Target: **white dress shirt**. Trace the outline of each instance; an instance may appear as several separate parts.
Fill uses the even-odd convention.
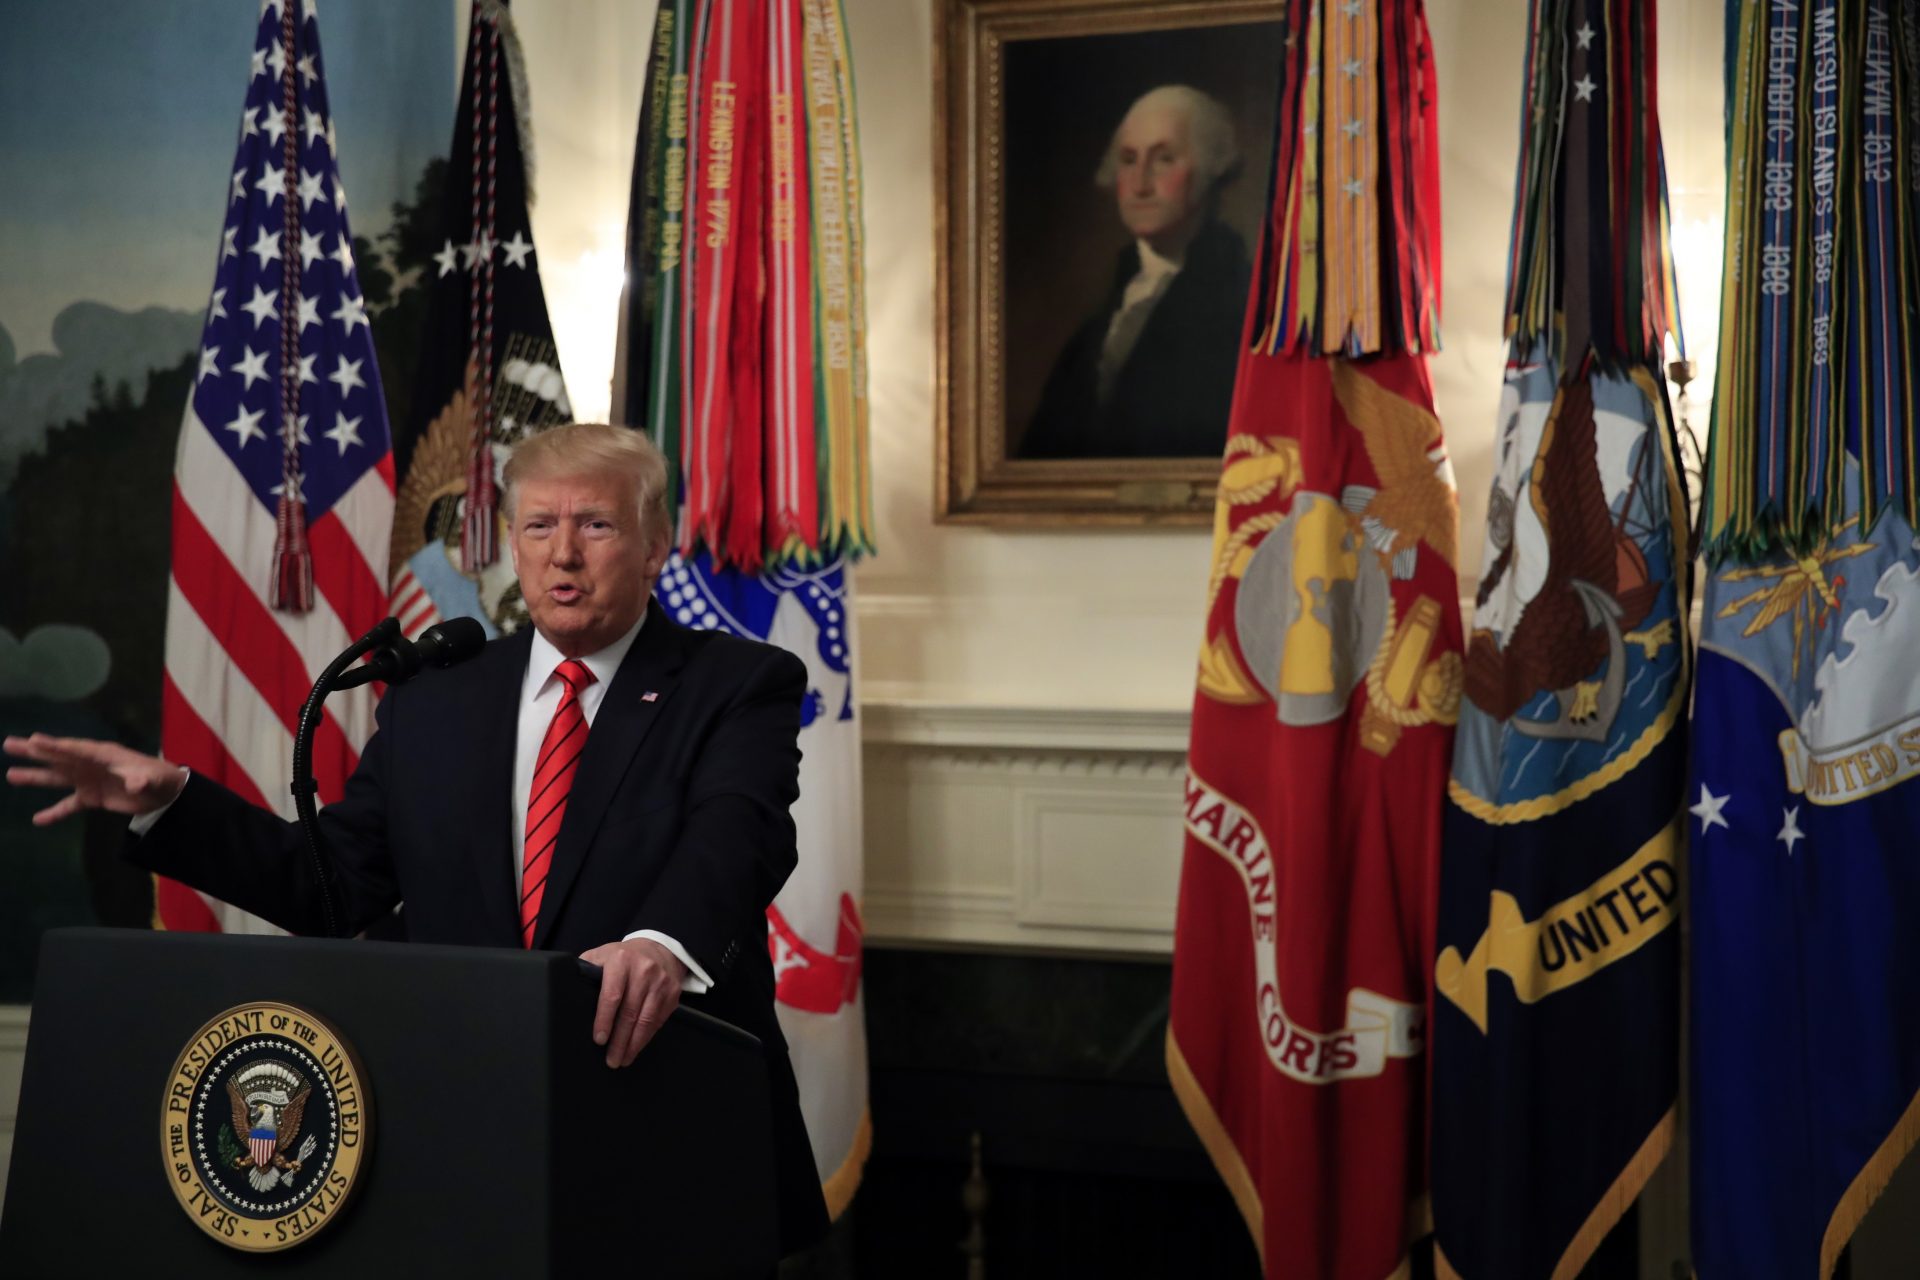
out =
[[[1098,396],[1103,402],[1109,397],[1120,372],[1137,344],[1154,309],[1184,263],[1158,253],[1144,240],[1136,240],[1140,264],[1138,272],[1124,287],[1121,302],[1109,324],[1098,367]]]
[[[511,848],[517,902],[523,877],[526,815],[539,750],[561,699],[565,684],[555,673],[565,658],[544,636],[535,631],[519,703],[512,789]],[[645,611],[637,623],[612,644],[579,660],[593,673],[594,681],[578,692],[577,698],[591,737],[591,727],[612,680],[646,620]],[[712,989],[712,979],[675,938],[655,930],[639,930],[622,940],[649,939],[664,947],[688,969],[682,983],[683,993],[698,994]]]
[[[563,683],[554,673],[564,658],[555,647],[536,631],[519,701],[511,812],[511,855],[517,902],[524,869],[525,819],[538,751],[559,702]],[[596,679],[578,694],[578,700],[589,730],[614,676],[646,620],[644,611],[639,622],[611,645],[581,659]],[[688,970],[681,984],[684,993],[699,994],[712,990],[712,979],[675,938],[655,930],[639,930],[621,940],[652,939],[675,956]],[[161,809],[131,818],[128,829],[135,837],[144,835],[172,805],[171,801]]]

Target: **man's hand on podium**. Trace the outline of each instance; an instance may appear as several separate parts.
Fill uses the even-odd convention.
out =
[[[70,788],[70,794],[32,816],[35,825],[46,826],[88,808],[135,816],[158,811],[175,800],[184,785],[188,771],[159,757],[146,755],[116,743],[91,739],[56,737],[36,732],[28,737],[8,736],[1,745],[9,756],[36,762],[34,766],[9,766],[6,776],[11,785],[26,787]]]
[[[601,987],[593,1029],[594,1043],[607,1046],[607,1066],[617,1068],[628,1066],[678,1005],[687,969],[668,949],[649,939],[637,938],[602,945],[583,954],[582,959],[602,967]]]

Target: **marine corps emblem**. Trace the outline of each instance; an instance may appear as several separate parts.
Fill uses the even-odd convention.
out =
[[[200,1228],[227,1246],[250,1251],[276,1251],[303,1242],[336,1218],[353,1190],[365,1157],[370,1107],[362,1074],[348,1046],[326,1023],[306,1010],[262,1001],[221,1012],[196,1032],[174,1064],[166,1085],[162,1116],[162,1144],[168,1179],[183,1209]]]

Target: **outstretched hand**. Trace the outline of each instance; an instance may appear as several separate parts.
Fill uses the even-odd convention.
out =
[[[649,939],[639,938],[607,944],[585,952],[581,958],[602,968],[601,988],[593,1029],[594,1044],[606,1046],[608,1067],[619,1068],[628,1066],[678,1005],[686,968],[668,949]]]
[[[8,736],[0,745],[8,755],[36,763],[8,767],[6,777],[10,785],[26,787],[69,788],[69,794],[33,816],[34,825],[46,826],[88,808],[129,815],[153,813],[175,800],[185,783],[186,770],[161,758],[143,754],[116,743],[91,739],[56,737],[39,733],[24,737]]]

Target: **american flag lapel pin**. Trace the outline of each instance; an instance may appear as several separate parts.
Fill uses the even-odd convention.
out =
[[[642,702],[650,703],[657,702],[659,697],[658,692],[649,690],[644,693],[641,698]]]

